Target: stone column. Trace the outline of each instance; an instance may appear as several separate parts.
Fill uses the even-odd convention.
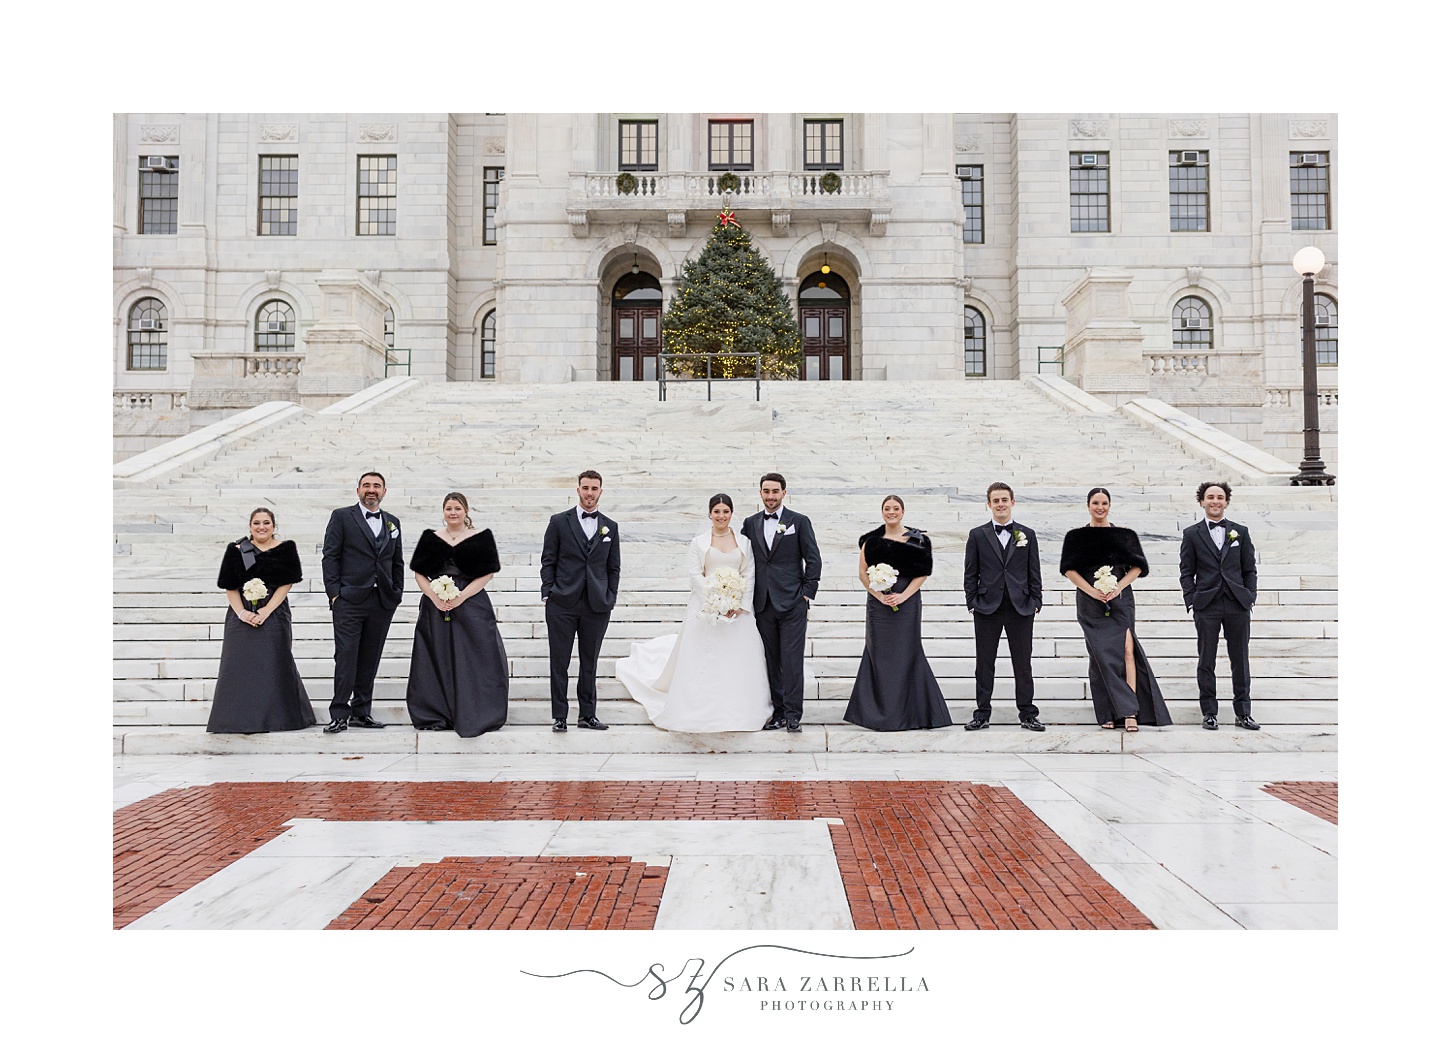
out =
[[[382,337],[383,317],[387,304],[374,285],[354,270],[332,270],[323,272],[315,281],[322,297],[321,319],[302,335],[305,356],[298,382],[298,391],[303,408],[318,409],[355,393],[383,379],[385,374],[386,350]]]
[[[1118,269],[1092,268],[1059,299],[1067,311],[1064,375],[1084,390],[1117,402],[1148,394],[1148,377],[1142,349],[1143,333],[1141,327],[1130,319],[1128,288],[1134,276]]]

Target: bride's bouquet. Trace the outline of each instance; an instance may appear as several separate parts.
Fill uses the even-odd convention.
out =
[[[254,577],[246,582],[241,589],[241,595],[247,602],[250,608],[255,612],[258,606],[269,592],[264,582],[259,578]]]
[[[1107,565],[1095,570],[1093,586],[1103,593],[1110,593],[1118,588],[1118,581],[1113,574],[1113,568]],[[1111,616],[1111,610],[1109,605],[1105,602],[1105,616]]]
[[[734,621],[728,613],[742,608],[742,601],[745,590],[745,582],[741,575],[735,568],[721,567],[714,570],[708,577],[703,609],[698,614],[699,618],[708,620],[713,624],[722,622],[729,623]]]
[[[451,602],[459,597],[461,593],[457,587],[452,576],[446,574],[430,581],[430,588],[439,599],[445,602]],[[444,621],[451,621],[451,613],[445,611]]]
[[[899,574],[895,568],[885,563],[879,563],[870,566],[866,569],[870,589],[879,593],[890,590],[895,584]],[[894,612],[898,611],[898,605],[890,606]]]

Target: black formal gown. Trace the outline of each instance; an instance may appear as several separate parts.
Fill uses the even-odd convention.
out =
[[[875,731],[895,731],[943,727],[953,724],[945,701],[922,647],[922,599],[920,593],[893,609],[871,596],[867,596],[865,648],[844,720]],[[885,563],[897,569],[898,577],[891,591],[902,592],[914,578],[932,574],[931,542],[923,532],[909,528],[906,543],[887,539],[883,525],[859,538],[868,566]]]
[[[445,614],[437,610],[428,598],[421,595],[406,695],[408,713],[415,728],[427,730],[453,729],[460,737],[472,737],[501,728],[506,722],[509,682],[508,661],[492,604],[485,588]],[[461,591],[476,577],[499,572],[500,562],[492,532],[486,528],[451,546],[431,530],[423,532],[409,567],[432,580],[448,573]]]
[[[1173,724],[1158,684],[1136,632],[1133,639],[1136,685],[1132,690],[1128,685],[1124,649],[1126,632],[1133,632],[1136,617],[1132,586],[1106,605],[1075,588],[1077,615],[1089,655],[1090,692],[1098,724],[1121,723],[1127,716],[1135,716],[1139,724],[1160,727]],[[1091,584],[1097,569],[1109,565],[1119,581],[1134,566],[1145,576],[1150,571],[1138,537],[1132,530],[1116,526],[1096,527],[1084,526],[1065,533],[1059,572],[1075,571]]]
[[[251,733],[302,729],[317,723],[292,653],[292,623],[289,602],[284,598],[259,628],[241,621],[228,604],[224,621],[223,645],[213,700],[206,729],[210,733]],[[268,592],[256,607],[262,607],[278,587],[297,583],[303,578],[295,542],[282,541],[268,551],[256,551],[247,540],[244,548],[235,543],[226,547],[217,582],[219,589],[239,591],[250,579],[261,579]]]

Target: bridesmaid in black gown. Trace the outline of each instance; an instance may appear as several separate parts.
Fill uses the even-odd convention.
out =
[[[1112,729],[1121,722],[1127,731],[1137,731],[1139,724],[1163,727],[1173,723],[1146,655],[1134,631],[1135,609],[1131,583],[1150,570],[1136,532],[1110,524],[1108,518],[1111,500],[1107,490],[1098,486],[1088,493],[1090,524],[1065,533],[1059,571],[1077,587],[1077,615],[1090,658],[1089,682],[1096,718],[1103,729]],[[1119,586],[1111,593],[1100,592],[1093,584],[1096,572],[1104,566],[1110,566]]]
[[[406,698],[410,719],[417,730],[455,730],[460,737],[472,737],[501,728],[506,720],[509,682],[508,662],[494,611],[485,587],[501,566],[491,530],[474,531],[465,496],[454,491],[443,500],[444,528],[423,532],[409,565],[423,594],[419,605]],[[431,590],[431,581],[445,574],[452,576],[461,595],[446,603]]]
[[[249,537],[227,546],[216,584],[226,591],[229,606],[224,623],[223,647],[206,731],[213,733],[252,733],[303,729],[317,723],[292,653],[292,629],[288,590],[303,578],[295,542],[276,540],[274,512],[267,508],[256,508],[249,518]]]
[[[945,700],[922,647],[922,599],[916,595],[932,570],[931,542],[923,531],[903,526],[904,502],[895,494],[885,497],[881,508],[884,524],[859,538],[859,579],[868,592],[865,647],[855,684],[844,717],[846,721],[878,732],[945,727],[952,723]],[[890,591],[872,591],[866,574],[869,566],[886,563],[899,573]]]

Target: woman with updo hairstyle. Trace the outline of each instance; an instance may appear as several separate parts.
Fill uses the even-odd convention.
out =
[[[423,531],[409,564],[421,593],[405,701],[413,726],[420,731],[453,731],[466,739],[501,728],[506,721],[509,684],[508,661],[492,604],[485,588],[501,567],[495,540],[490,529],[475,530],[466,496],[452,491],[442,500],[443,527]],[[451,578],[458,595],[447,601],[432,586],[444,576]]]
[[[755,562],[750,540],[732,528],[733,502],[729,495],[721,492],[708,499],[708,528],[692,539],[687,549],[685,573],[691,590],[682,622],[676,632],[633,644],[630,655],[616,662],[616,676],[634,699],[644,707],[653,724],[665,730],[688,732],[757,731],[772,711],[763,644],[753,618]],[[711,606],[712,580],[719,573],[737,580],[738,606],[723,611],[720,605]]]
[[[1083,632],[1089,656],[1089,686],[1096,719],[1102,728],[1111,730],[1121,723],[1127,731],[1136,732],[1141,724],[1162,727],[1172,723],[1154,674],[1134,630],[1135,608],[1131,586],[1137,578],[1148,574],[1149,567],[1136,532],[1108,522],[1111,498],[1107,489],[1095,486],[1086,496],[1090,523],[1065,533],[1059,570],[1076,588],[1077,618]],[[1094,582],[1105,567],[1117,585],[1103,590]]]
[[[945,699],[928,662],[922,644],[922,600],[919,593],[933,566],[931,541],[924,531],[904,525],[905,504],[901,497],[890,493],[881,503],[882,524],[859,538],[858,578],[867,592],[865,646],[844,720],[878,732],[945,727],[952,723]],[[867,569],[880,563],[897,571],[891,588],[873,591]]]
[[[251,733],[297,730],[314,725],[317,721],[293,656],[291,613],[287,595],[292,586],[303,578],[295,542],[277,540],[275,515],[270,508],[258,507],[250,515],[248,536],[227,545],[216,583],[225,592],[229,607],[224,622],[222,651],[206,731],[213,733]]]

